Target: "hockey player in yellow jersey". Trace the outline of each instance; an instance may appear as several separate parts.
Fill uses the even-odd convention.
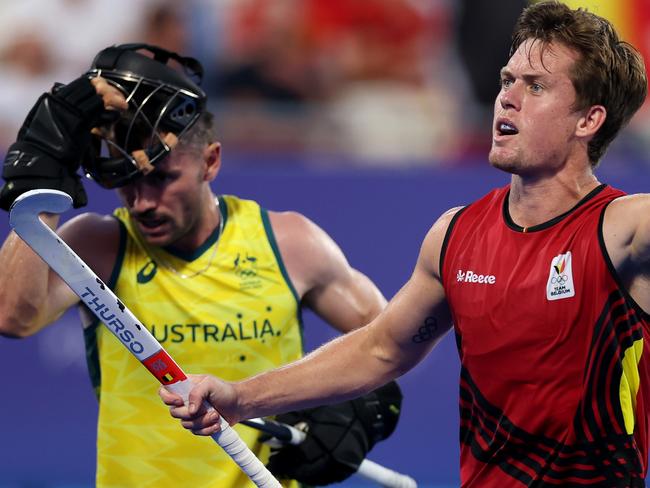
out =
[[[124,206],[109,216],[83,212],[56,230],[118,295],[186,371],[209,373],[235,381],[295,360],[303,354],[300,307],[308,307],[343,333],[369,322],[386,305],[383,296],[367,277],[349,265],[337,244],[318,226],[299,213],[267,211],[255,202],[213,193],[211,186],[221,167],[220,147],[211,114],[206,111],[206,96],[195,80],[202,75],[198,61],[147,44],[113,46],[100,52],[86,75],[41,97],[29,115],[5,161],[0,206],[6,209],[19,194],[34,188],[56,188],[70,193],[77,208],[86,205],[86,195],[77,172],[79,166],[104,188],[115,188]],[[211,442],[183,433],[160,403],[149,374],[103,326],[82,310],[89,369],[99,402],[96,485],[100,487],[199,487],[238,488],[252,485],[235,464]],[[0,334],[17,337],[31,336],[59,318],[69,308],[79,304],[79,298],[12,232],[0,251],[0,301],[3,305],[0,321]],[[258,442],[259,433],[248,427],[235,427],[263,462],[268,459],[268,447]],[[54,229],[59,224],[57,215],[41,216]]]

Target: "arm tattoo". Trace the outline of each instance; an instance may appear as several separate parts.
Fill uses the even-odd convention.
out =
[[[435,339],[437,336],[438,325],[437,320],[433,317],[427,317],[424,322],[423,326],[419,327],[417,334],[412,336],[412,342],[417,344],[429,341]]]

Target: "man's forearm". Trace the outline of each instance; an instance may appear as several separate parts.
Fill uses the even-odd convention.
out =
[[[372,324],[340,337],[326,344],[300,360],[272,371],[266,372],[235,384],[240,411],[244,418],[260,417],[325,404],[335,403],[362,395],[395,378],[398,372],[392,363],[382,358],[381,350],[374,340]]]
[[[4,270],[0,276],[0,308],[3,312],[0,318],[0,334],[19,337],[27,336],[35,332],[40,325],[39,314],[47,297],[49,280],[49,268],[13,231],[8,237],[0,250],[0,269]],[[54,215],[42,215],[43,220],[53,229],[58,225],[59,217]]]

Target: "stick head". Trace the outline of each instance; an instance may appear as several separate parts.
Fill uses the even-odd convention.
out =
[[[43,212],[54,213],[61,213],[69,210],[72,206],[72,198],[66,193],[61,191],[48,189],[37,189],[28,191],[19,196],[13,203],[10,209],[10,224],[13,229],[22,223],[37,219],[39,214]]]

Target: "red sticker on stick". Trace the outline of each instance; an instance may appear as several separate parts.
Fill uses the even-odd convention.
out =
[[[156,353],[145,360],[141,363],[164,385],[169,385],[186,379],[186,376],[180,368],[165,350],[161,349]]]

